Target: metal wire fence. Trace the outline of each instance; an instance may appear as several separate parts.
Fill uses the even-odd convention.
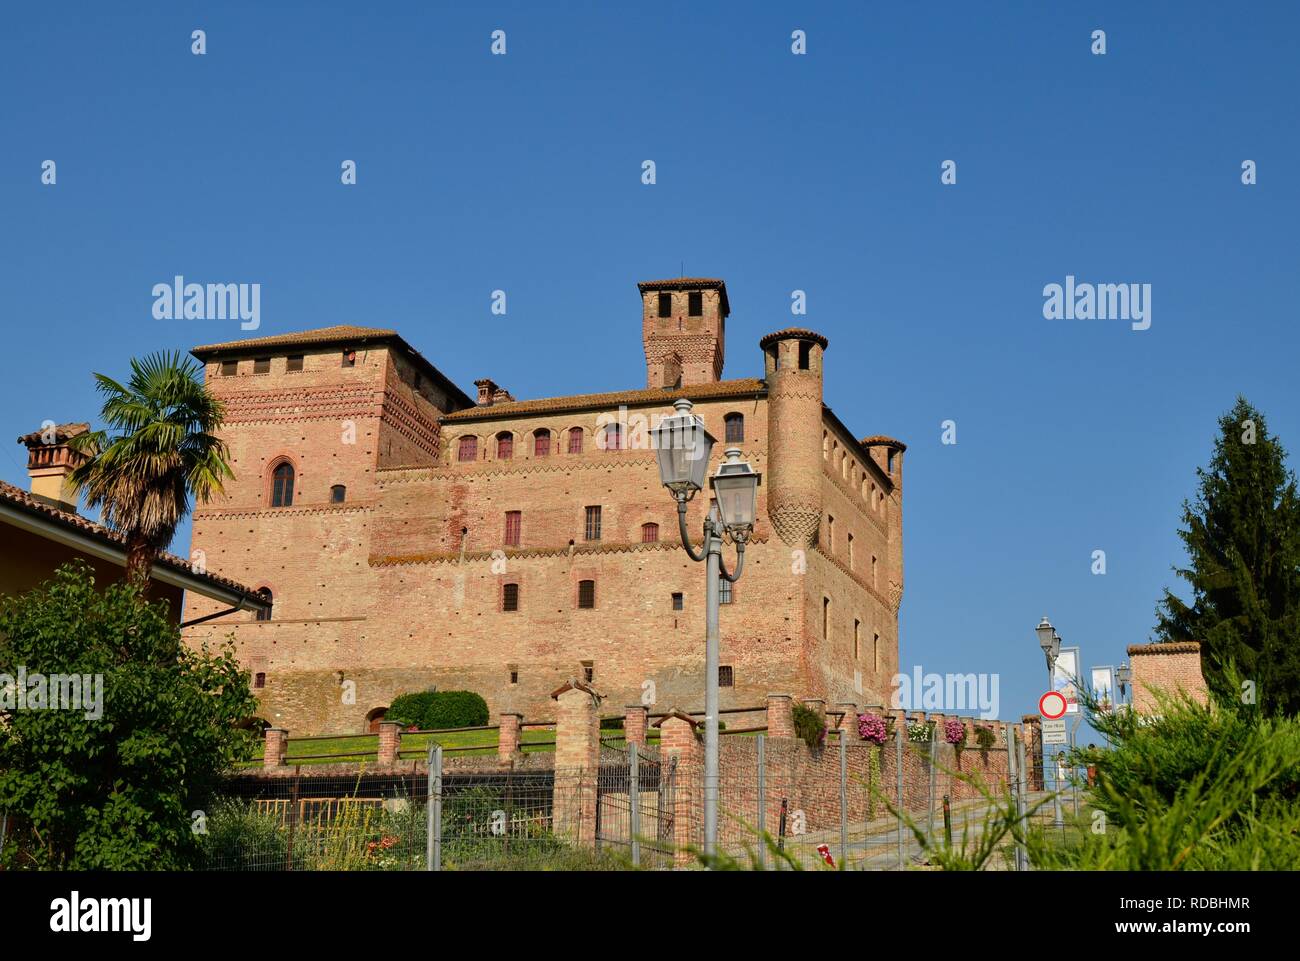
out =
[[[398,774],[316,774],[309,765],[274,776],[231,777],[200,819],[206,867],[211,870],[435,870],[660,869],[702,866],[704,786],[701,768],[653,744],[628,744],[619,732],[603,732],[596,765],[583,769],[478,765],[445,767],[440,747],[429,749],[427,769]],[[909,739],[901,732],[880,746],[832,731],[825,744],[811,751],[802,742],[747,730],[720,738],[717,852],[745,868],[893,870],[926,867],[926,853],[915,832],[959,845],[984,831],[990,803],[980,784],[997,800],[1010,791],[1023,812],[1042,794],[1029,791],[1023,759],[1002,744],[976,748]],[[1075,800],[1067,796],[1059,823],[1050,804],[1034,812],[1034,823],[1069,833]],[[985,867],[1022,870],[1027,864],[1008,842]]]

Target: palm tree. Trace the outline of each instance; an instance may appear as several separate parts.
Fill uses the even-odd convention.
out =
[[[155,555],[169,544],[177,528],[190,509],[190,495],[203,502],[223,492],[223,479],[233,477],[225,443],[215,435],[222,421],[225,406],[210,394],[200,379],[198,364],[176,352],[162,352],[131,360],[131,377],[126,387],[104,374],[95,374],[98,391],[106,397],[100,414],[109,429],[85,433],[71,439],[68,444],[89,458],[72,472],[70,482],[86,495],[87,507],[102,506],[102,520],[125,537],[127,548],[126,568],[128,580],[142,588],[147,585]]]

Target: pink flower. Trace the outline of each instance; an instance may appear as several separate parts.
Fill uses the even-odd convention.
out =
[[[966,733],[964,724],[960,720],[954,719],[947,719],[944,725],[945,741],[950,744],[959,745],[965,742],[966,738]]]
[[[860,737],[868,741],[882,746],[887,738],[887,729],[884,719],[874,714],[860,714],[858,718],[858,729]]]

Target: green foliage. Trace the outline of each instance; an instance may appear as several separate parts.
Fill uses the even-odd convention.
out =
[[[1294,474],[1286,467],[1286,453],[1277,439],[1269,435],[1262,415],[1239,396],[1233,409],[1222,417],[1208,468],[1198,468],[1199,486],[1194,502],[1184,501],[1181,531],[1190,566],[1173,570],[1192,587],[1190,604],[1166,590],[1157,612],[1156,637],[1162,641],[1199,641],[1202,646],[1202,666],[1209,688],[1223,700],[1242,698],[1240,688],[1232,689],[1228,676],[1229,665],[1235,665],[1244,677],[1255,682],[1258,702],[1265,713],[1300,714],[1300,504]]]
[[[190,817],[211,794],[222,772],[255,753],[255,737],[236,726],[255,714],[257,703],[230,646],[217,653],[194,651],[184,645],[164,603],[145,604],[134,587],[122,582],[97,591],[89,565],[79,562],[61,567],[51,580],[29,593],[0,600],[0,674],[76,674],[102,677],[102,718],[88,718],[85,710],[11,710],[0,712],[0,806],[14,821],[0,863],[11,868],[90,869],[175,869],[193,865],[199,852]]]
[[[163,352],[131,360],[131,378],[124,385],[102,374],[95,375],[97,389],[105,397],[101,415],[108,428],[71,437],[68,445],[89,458],[74,470],[69,480],[86,495],[88,507],[102,506],[103,521],[126,536],[128,577],[145,584],[156,552],[167,546],[190,507],[190,496],[205,502],[223,490],[223,480],[233,477],[225,443],[217,436],[224,413],[223,405],[206,389],[197,362],[176,352]]]
[[[816,750],[821,748],[825,743],[826,733],[825,716],[801,703],[795,703],[792,708],[793,724],[796,736],[804,740],[810,749]]]
[[[986,752],[993,747],[996,741],[996,735],[992,728],[981,726],[975,726],[975,732],[977,745],[981,752]]]
[[[481,695],[470,691],[425,691],[398,695],[392,702],[385,716],[385,720],[394,721],[406,726],[413,725],[422,730],[430,730],[482,726],[487,724],[489,715],[487,703]]]

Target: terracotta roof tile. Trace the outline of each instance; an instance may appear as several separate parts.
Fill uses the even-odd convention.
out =
[[[102,542],[125,549],[126,541],[120,533],[77,514],[53,507],[39,500],[22,488],[0,481],[0,503],[5,503],[31,514],[81,532]],[[241,593],[251,598],[258,596],[256,591],[231,579],[210,572],[196,573],[189,562],[179,556],[160,550],[156,562],[227,590]]]
[[[56,437],[54,443],[60,443],[71,437],[79,435],[88,431],[91,426],[87,423],[67,423],[54,426]],[[19,437],[16,441],[21,444],[30,445],[43,442],[44,429],[40,429]]]
[[[720,293],[720,304],[724,316],[730,314],[730,307],[724,280],[713,278],[682,278],[658,280],[638,282],[638,288],[641,292],[657,290],[680,290],[717,289]]]
[[[201,359],[206,354],[233,350],[248,351],[269,347],[281,347],[361,340],[399,338],[395,330],[345,325],[340,325],[284,334],[232,341],[194,347],[190,352]]]
[[[760,349],[765,349],[769,343],[779,340],[790,339],[800,339],[811,340],[819,344],[824,351],[828,346],[828,338],[810,329],[792,327],[783,329],[766,335],[759,342]]]
[[[863,438],[859,441],[864,447],[877,446],[882,446],[891,447],[901,451],[906,451],[907,447],[903,442],[885,435],[875,435]]]
[[[1127,646],[1127,652],[1129,656],[1138,655],[1163,654],[1200,653],[1200,642],[1192,641],[1185,642],[1170,642]]]
[[[669,405],[681,396],[698,401],[729,397],[749,396],[765,393],[768,388],[764,380],[749,378],[671,388],[658,388],[517,401],[478,406],[446,415],[440,419],[445,423],[456,423],[530,415],[589,410],[625,406],[652,405],[658,404]]]
[[[267,350],[277,350],[300,346],[308,347],[334,344],[343,346],[358,345],[368,342],[388,343],[397,346],[424,373],[433,378],[449,395],[454,403],[462,407],[474,406],[474,401],[394,330],[345,325],[341,325],[265,337],[245,339],[195,347],[189,352],[203,362],[218,354],[229,352],[244,354]]]

